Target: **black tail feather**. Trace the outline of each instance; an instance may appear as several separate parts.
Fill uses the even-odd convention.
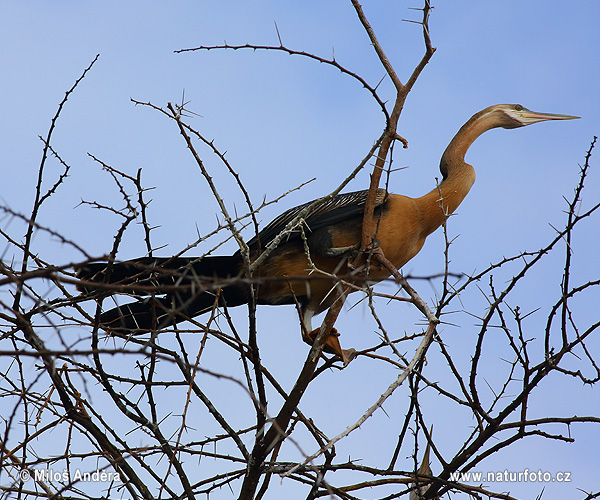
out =
[[[113,264],[109,270],[107,263],[91,263],[78,268],[77,277],[89,283],[83,283],[77,287],[88,292],[96,288],[88,282],[107,283],[116,283],[124,285],[145,285],[144,293],[132,288],[132,292],[138,295],[151,295],[150,298],[119,306],[104,312],[99,319],[101,324],[114,330],[125,332],[140,332],[160,329],[181,322],[210,310],[216,305],[238,306],[247,303],[250,297],[248,286],[242,283],[226,284],[220,288],[218,280],[238,276],[242,259],[238,256],[210,256],[199,259],[187,258],[143,258]],[[173,290],[174,285],[178,286],[179,290]],[[154,295],[166,295],[161,298]]]
[[[164,328],[174,323],[172,319],[173,315],[169,313],[170,307],[170,302],[164,298],[152,298],[118,306],[101,314],[100,319],[100,324],[113,330],[125,333],[137,333],[146,332],[155,329]]]
[[[96,262],[83,265],[77,269],[77,278],[89,282],[119,284],[127,285],[134,284],[154,287],[158,290],[151,290],[148,294],[157,293],[161,286],[188,285],[195,283],[199,283],[202,278],[231,278],[239,274],[242,261],[240,256],[208,256],[200,258],[190,258],[186,257],[172,258],[163,258],[147,257],[121,262],[115,262],[110,266],[105,262]],[[89,283],[82,283],[77,286],[82,291],[89,291],[98,288]]]

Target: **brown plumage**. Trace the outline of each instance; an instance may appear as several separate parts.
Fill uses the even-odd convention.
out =
[[[261,280],[256,303],[275,305],[300,303],[306,328],[310,333],[312,316],[329,308],[338,297],[335,277],[325,278],[333,275],[364,283],[366,268],[352,269],[348,266],[350,256],[361,240],[362,223],[367,190],[339,195],[320,201],[305,218],[303,224],[283,239],[253,274],[253,278]],[[142,258],[114,264],[108,269],[106,263],[92,263],[79,268],[80,290],[90,290],[95,282],[149,285],[151,297],[106,311],[99,319],[104,326],[125,331],[147,331],[161,328],[201,314],[218,305],[235,306],[248,303],[251,297],[249,281],[229,279],[244,276],[242,255],[238,252],[231,256],[209,256],[202,258]],[[437,229],[457,208],[469,191],[475,180],[474,168],[464,161],[464,156],[474,140],[484,132],[496,127],[515,128],[546,120],[560,120],[576,118],[572,116],[536,113],[517,105],[495,105],[475,114],[459,131],[445,150],[440,165],[443,180],[435,189],[420,197],[414,198],[378,191],[375,214],[370,230],[387,259],[400,269],[421,250],[427,236]],[[309,203],[290,209],[275,219],[248,242],[252,261]],[[370,261],[367,278],[372,282],[383,280],[391,273],[385,268]],[[327,350],[342,355],[337,339],[330,337]],[[311,262],[323,273],[315,272]]]

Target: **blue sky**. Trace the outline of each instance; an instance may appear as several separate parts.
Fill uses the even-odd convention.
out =
[[[146,2],[3,2],[0,24],[2,117],[0,127],[1,202],[24,214],[30,211],[44,137],[62,96],[98,53],[99,60],[65,106],[53,138],[53,146],[72,168],[69,179],[38,220],[79,243],[92,255],[108,254],[119,220],[77,204],[83,199],[118,204],[118,192],[88,153],[117,168],[133,174],[142,167],[145,185],[155,186],[148,214],[156,228],[152,239],[163,255],[174,254],[214,227],[219,211],[173,123],[149,109],[132,104],[131,98],[160,106],[181,101],[183,91],[195,116],[189,123],[215,142],[241,176],[253,200],[272,199],[314,177],[315,181],[259,214],[263,224],[290,207],[330,192],[361,160],[384,127],[383,116],[369,94],[357,82],[326,65],[280,53],[233,51],[173,53],[178,49],[217,44],[278,44],[275,22],[285,46],[336,60],[374,85],[385,75],[349,2],[204,1]],[[429,29],[436,52],[407,100],[397,131],[409,141],[409,150],[395,149],[394,166],[407,168],[392,174],[391,192],[417,196],[433,188],[442,151],[459,127],[476,111],[495,103],[519,103],[538,111],[582,116],[578,121],[545,123],[517,130],[493,130],[476,141],[466,158],[477,170],[477,183],[450,223],[453,271],[470,273],[506,256],[545,245],[564,220],[565,196],[570,197],[590,141],[600,130],[600,104],[597,87],[600,76],[598,61],[600,8],[597,2],[488,1],[434,2]],[[574,445],[530,439],[483,465],[482,470],[534,468],[574,471],[571,485],[547,486],[544,498],[576,498],[576,487],[591,490],[600,439],[597,429],[573,425]],[[329,378],[338,390],[324,398],[315,385],[303,401],[303,410],[323,422],[340,413],[326,429],[333,436],[355,421],[396,376],[361,360]],[[401,19],[418,19],[417,2],[364,1],[365,12],[403,82],[424,53],[420,27]],[[260,313],[265,359],[290,384],[306,354],[292,308],[266,308]],[[548,402],[564,397],[564,413],[599,414],[600,404],[589,388],[560,380],[543,388],[536,412],[560,412]],[[386,407],[392,417],[379,414],[365,425],[364,438],[338,450],[373,459],[386,445],[380,434],[368,434],[377,426],[395,428],[409,402],[403,390]],[[561,258],[558,254],[514,300],[526,310],[553,303],[559,290]],[[598,253],[599,218],[583,224],[575,239],[575,281],[600,276]],[[344,347],[372,344],[375,328],[366,307],[359,306],[342,314],[338,323]],[[419,275],[441,272],[443,239],[438,233],[403,271]],[[470,353],[476,320],[458,312],[451,320],[464,328],[447,327],[440,332],[445,342]],[[243,199],[213,155],[205,149],[201,152],[230,208],[243,207]],[[473,423],[436,416],[436,397],[432,396],[428,413],[448,454],[457,446],[448,435]],[[41,234],[33,247],[48,260],[61,264],[76,261],[82,256]],[[418,314],[396,305],[382,308],[382,315],[400,331],[417,331]],[[125,237],[120,258],[135,258],[145,252],[141,227],[135,227]],[[599,200],[600,174],[592,169],[584,195],[584,208]],[[443,360],[432,353],[424,373],[434,381],[444,378]],[[506,485],[516,497],[531,497],[539,492],[539,484]],[[485,310],[485,299],[475,294],[464,298],[465,306]],[[393,101],[392,87],[386,79],[379,86],[382,99]],[[366,188],[368,171],[362,172],[347,190]],[[419,292],[432,303],[436,288],[419,282]],[[581,304],[582,314],[593,314],[598,293],[593,302]],[[48,170],[48,187],[61,168],[54,162]],[[284,481],[273,494],[296,486]],[[232,241],[222,251],[235,251]]]

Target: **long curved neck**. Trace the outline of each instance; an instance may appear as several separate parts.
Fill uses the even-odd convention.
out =
[[[415,200],[418,204],[422,219],[422,225],[425,236],[430,234],[438,228],[456,209],[467,195],[475,180],[475,172],[472,166],[464,162],[465,155],[472,144],[481,134],[499,125],[487,108],[474,115],[458,132],[445,150],[440,163],[440,168],[443,178],[442,182],[434,189],[425,195]]]

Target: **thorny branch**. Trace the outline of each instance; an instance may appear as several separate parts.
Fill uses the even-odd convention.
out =
[[[43,139],[44,145],[41,162],[38,171],[38,175],[35,198],[25,237],[23,263],[22,261],[21,272],[23,273],[27,270],[29,258],[31,257],[30,246],[31,248],[31,240],[34,232],[37,216],[42,204],[51,194],[55,192],[61,181],[65,179],[65,175],[61,176],[47,194],[42,195],[42,185],[45,165],[48,157],[52,135],[61,112],[68,99],[85,76],[99,58],[99,53],[67,92],[58,107],[57,111],[52,120],[46,138]],[[14,299],[13,308],[18,309],[20,304],[22,289],[17,289]]]
[[[249,307],[249,322],[241,321],[225,307],[175,327],[146,335],[104,334],[96,320],[105,296],[116,292],[138,298],[154,293],[148,284],[99,283],[94,294],[76,295],[73,285],[81,284],[69,269],[94,260],[78,239],[39,224],[38,217],[46,200],[60,194],[70,166],[51,145],[52,134],[64,104],[93,65],[96,58],[62,100],[44,142],[32,213],[25,217],[9,207],[0,207],[3,219],[25,230],[16,236],[0,227],[5,246],[0,272],[0,308],[0,393],[3,407],[0,431],[0,498],[197,498],[226,488],[240,499],[260,499],[267,496],[276,473],[292,491],[297,488],[309,498],[436,498],[447,492],[464,492],[472,498],[514,498],[494,488],[455,482],[452,473],[470,470],[519,441],[536,437],[564,443],[578,438],[570,431],[600,424],[600,417],[558,407],[541,417],[531,408],[542,382],[551,374],[595,390],[600,377],[596,346],[600,321],[579,306],[600,290],[599,277],[582,278],[574,270],[578,264],[577,236],[588,220],[597,220],[600,203],[585,204],[584,182],[589,182],[595,138],[585,157],[573,198],[567,201],[566,220],[550,241],[538,249],[503,259],[462,281],[453,277],[449,266],[452,241],[445,228],[444,274],[431,279],[432,286],[442,288],[432,309],[378,250],[369,231],[363,231],[362,256],[385,266],[409,298],[375,292],[359,279],[339,276],[340,298],[329,311],[307,356],[295,369],[290,335],[280,340],[290,360],[283,373],[268,350],[268,331],[256,320],[254,303]],[[252,273],[310,211],[309,206],[253,261],[239,231],[249,224],[258,232],[257,213],[275,200],[254,205],[239,173],[215,144],[185,122],[185,104],[162,107],[136,101],[162,113],[176,124],[223,214],[224,222],[180,251],[177,256],[226,232],[207,254],[233,238],[245,254],[247,275],[233,278],[259,288],[267,283]],[[404,101],[433,54],[428,25],[431,5],[425,0],[421,22],[426,52],[404,85],[400,80],[359,4],[351,2],[396,92],[390,113],[376,87],[335,61],[280,45],[205,46],[184,50],[258,49],[298,55],[334,67],[366,87],[385,116],[385,130],[350,174],[328,196],[335,196],[375,157],[370,191],[375,191],[390,155]],[[356,352],[356,359],[346,372],[336,359],[324,356],[321,351],[349,292],[364,287],[381,339]],[[89,155],[111,178],[126,208],[115,208],[101,200],[82,202],[80,208],[120,219],[110,250],[102,259],[115,262],[124,233],[136,219],[143,223],[145,250],[152,255],[151,220],[140,169],[134,176]],[[554,303],[530,313],[513,304],[513,297],[549,255],[565,252]],[[302,403],[308,395],[330,405],[348,386],[341,380],[358,367],[375,388],[367,393],[368,409],[360,415],[309,413]],[[232,216],[200,148],[206,148],[235,179],[246,200],[247,214]],[[426,319],[423,329],[388,323],[381,313],[383,300],[413,304]],[[49,234],[64,246],[67,264],[49,262],[42,251],[31,251],[35,234]],[[445,411],[458,415],[457,434],[442,448],[430,428]],[[437,336],[464,307],[478,322],[475,331],[463,325],[459,344],[452,335]],[[385,464],[362,459],[360,428],[367,436],[391,444],[382,451]],[[429,348],[446,360],[446,376],[433,378],[424,357]],[[63,470],[71,473],[65,482],[42,477],[24,483],[22,471]],[[62,165],[62,173],[45,193],[42,184],[46,163],[54,159]],[[74,471],[117,473],[99,484],[74,479]],[[217,293],[231,281],[199,281],[192,286]],[[387,389],[380,395],[370,371],[383,375]],[[390,412],[392,426],[373,424],[382,412]],[[373,206],[365,211],[364,228],[373,227]],[[470,302],[483,293],[487,302],[482,310]],[[472,339],[467,363],[464,359],[465,338]],[[437,394],[434,409],[423,394]],[[485,367],[501,359],[503,364],[492,372]],[[398,398],[399,388],[407,386],[408,399]],[[586,492],[587,498],[599,497],[599,492]],[[248,327],[248,337],[238,329]]]
[[[368,34],[372,44],[381,62],[394,85],[397,93],[392,111],[383,135],[372,174],[369,190],[369,197],[366,203],[363,221],[363,231],[361,243],[361,247],[365,252],[371,247],[373,236],[372,231],[376,194],[385,165],[392,145],[395,139],[399,138],[397,131],[398,122],[407,97],[417,79],[433,55],[435,51],[431,44],[428,25],[429,15],[431,7],[429,0],[425,0],[422,23],[426,50],[425,53],[406,84],[401,83],[368,21],[358,0],[352,0],[352,4],[356,11],[360,21]],[[403,141],[404,148],[408,144]]]

